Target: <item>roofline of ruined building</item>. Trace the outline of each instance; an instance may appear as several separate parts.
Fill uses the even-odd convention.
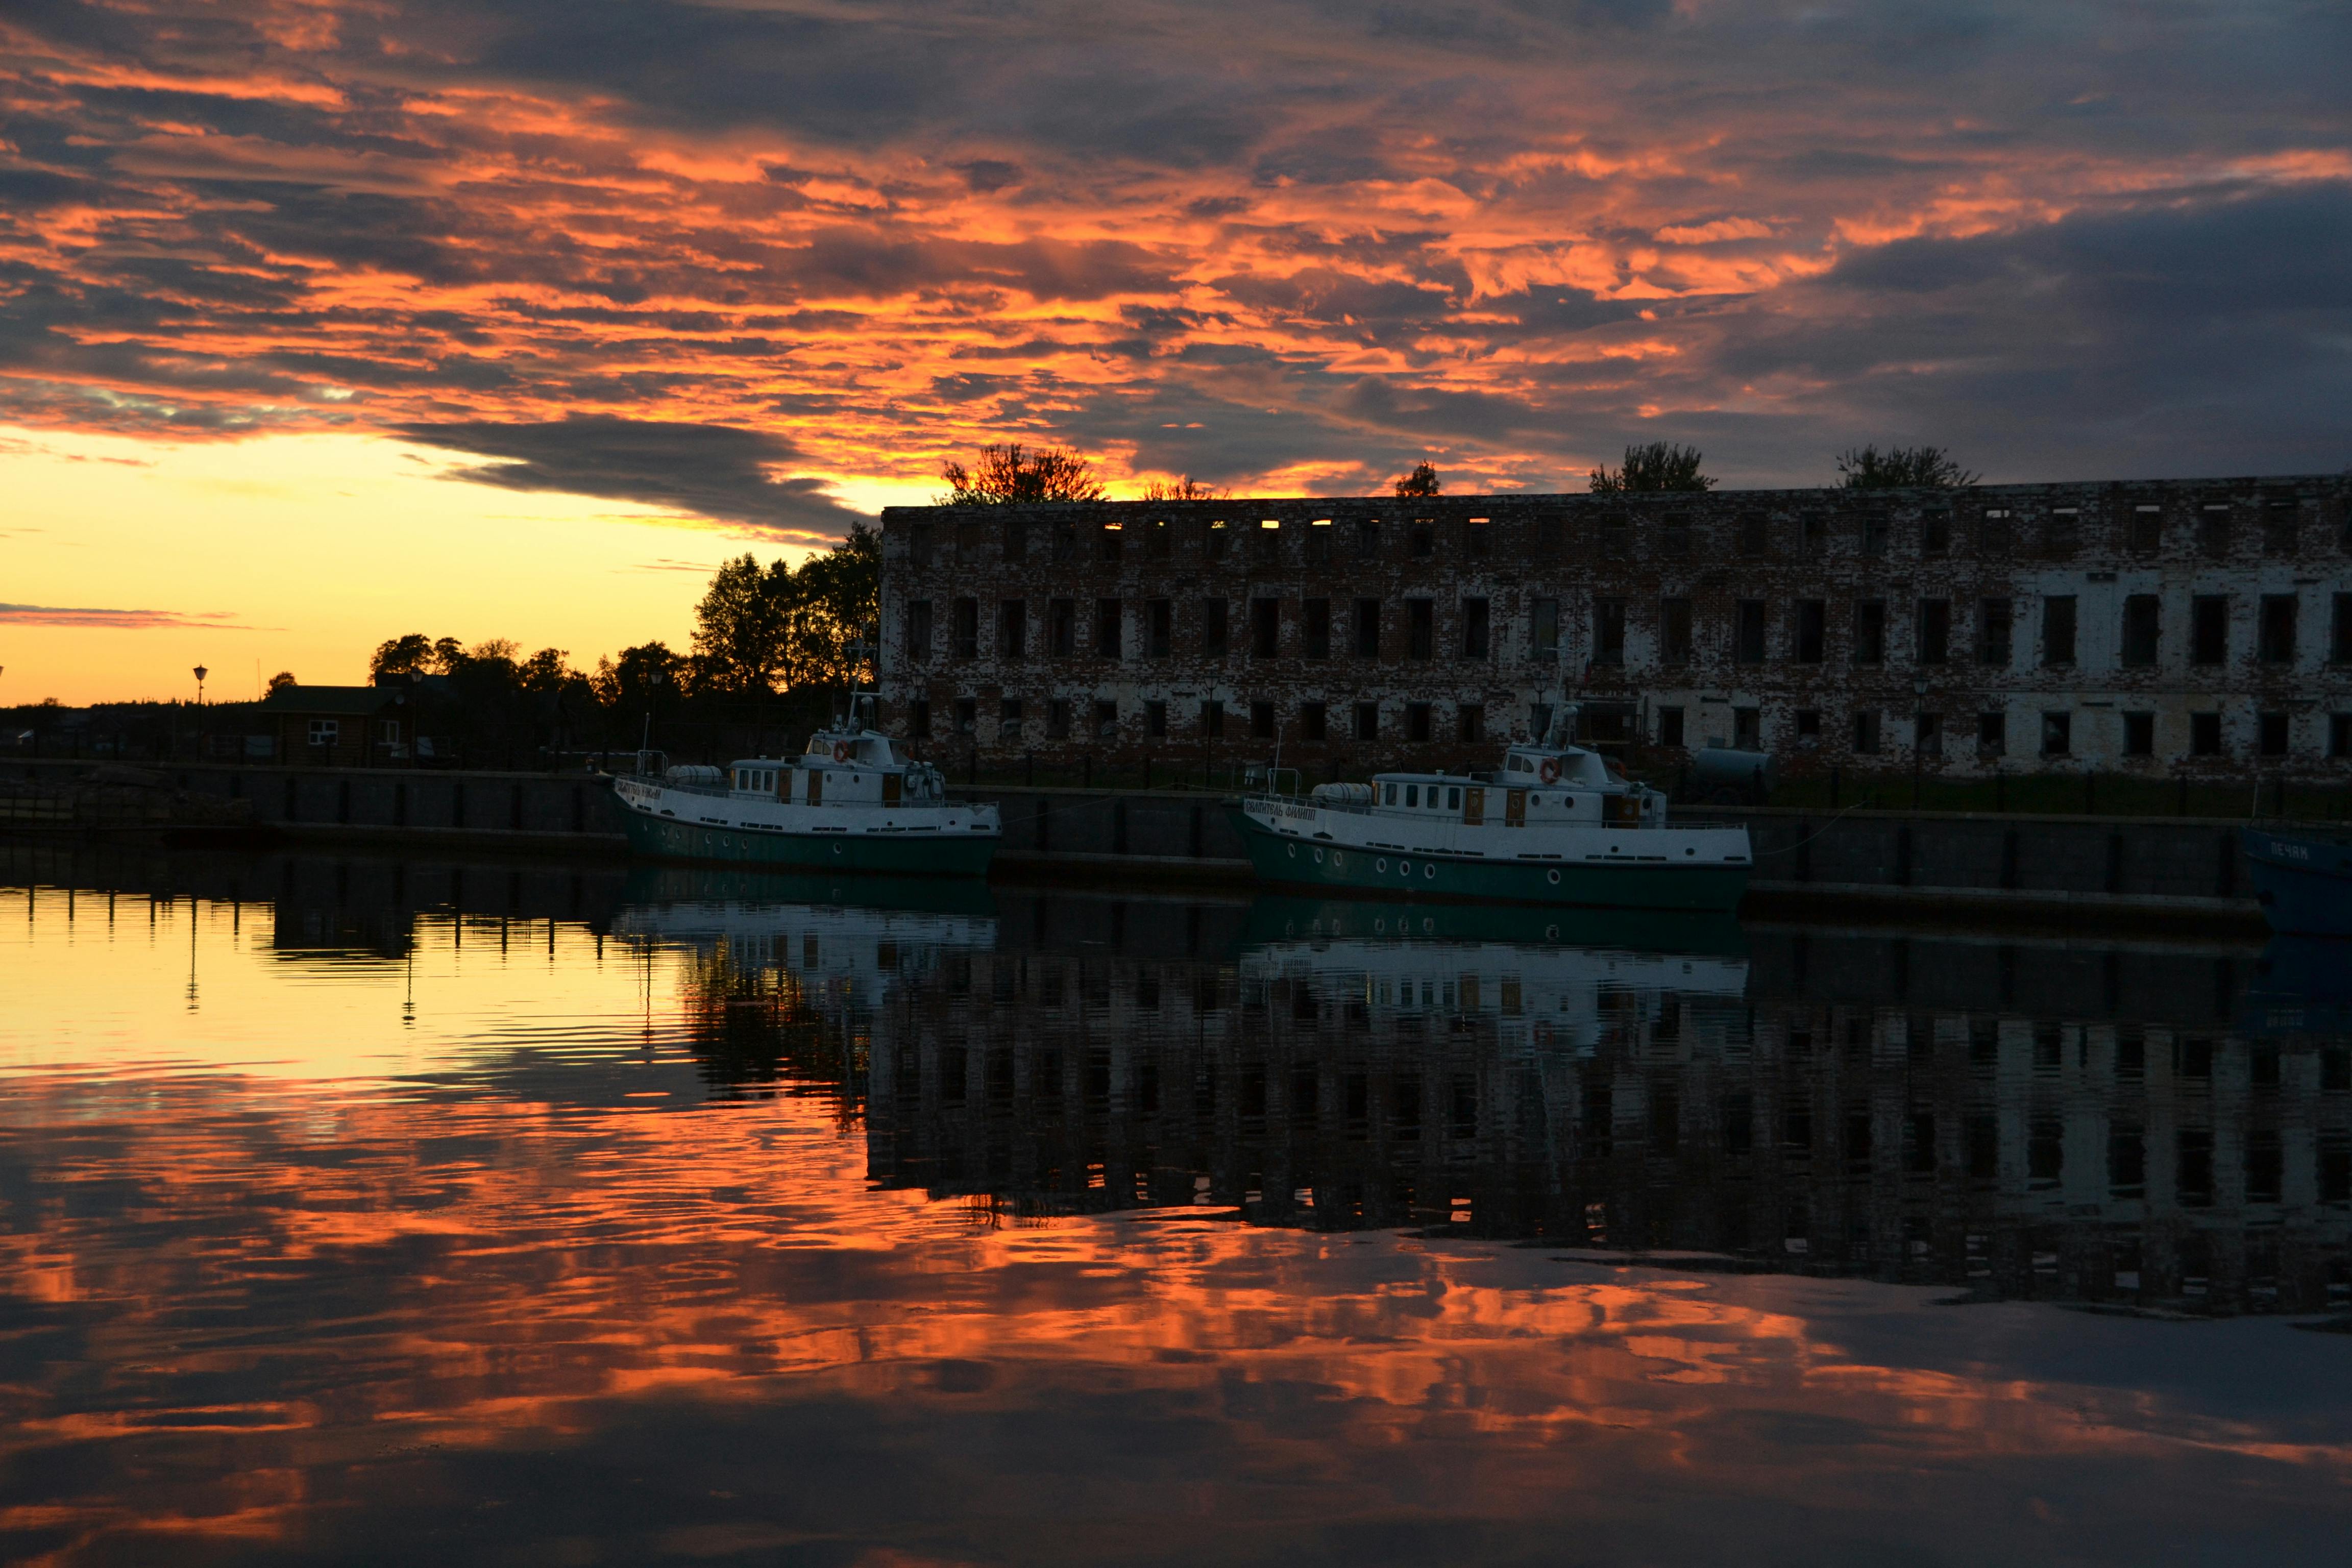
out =
[[[1055,517],[1106,510],[1169,515],[1238,515],[1259,506],[1294,508],[1328,507],[1335,510],[1452,511],[1486,506],[1575,507],[1685,504],[1740,499],[1856,504],[2045,493],[2126,493],[2137,491],[2275,491],[2289,488],[2352,491],[2352,468],[2342,472],[2199,478],[2037,481],[1956,487],[1904,487],[1857,490],[1835,486],[1695,491],[1592,492],[1496,492],[1422,497],[1365,496],[1237,496],[1211,500],[1118,500],[1026,503],[890,505],[881,508],[882,518],[950,515],[996,518],[1034,514]]]

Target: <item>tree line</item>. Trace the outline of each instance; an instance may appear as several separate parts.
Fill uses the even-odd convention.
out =
[[[1017,442],[986,446],[971,467],[950,460],[941,469],[948,489],[934,497],[935,504],[956,507],[1100,501],[1108,498],[1108,485],[1093,460],[1067,449],[1049,447],[1033,450]],[[1836,454],[1837,489],[1967,488],[1979,478],[1937,445],[1878,447],[1874,443]],[[1598,466],[1588,476],[1589,489],[1597,494],[1706,491],[1717,482],[1703,471],[1704,455],[1695,447],[1660,441],[1626,446],[1619,467]],[[1141,499],[1148,501],[1226,499],[1229,492],[1187,476],[1172,482],[1152,480]],[[1443,493],[1442,479],[1432,461],[1423,460],[1391,484],[1397,498],[1435,497]]]
[[[466,754],[486,759],[528,742],[560,750],[634,747],[658,723],[657,742],[690,733],[723,751],[731,736],[749,741],[825,720],[870,673],[870,646],[878,612],[879,534],[858,523],[841,542],[794,565],[778,558],[764,566],[750,552],[727,562],[714,574],[697,606],[689,649],[681,653],[656,638],[598,658],[593,669],[575,668],[564,648],[547,647],[526,655],[512,638],[468,643],[415,631],[381,641],[368,661],[370,679],[394,674],[419,676],[425,728],[442,727]],[[268,687],[295,683],[283,671]]]

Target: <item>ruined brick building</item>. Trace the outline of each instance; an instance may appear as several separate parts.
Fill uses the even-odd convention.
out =
[[[1578,704],[1586,738],[1675,751],[1719,743],[1769,749],[1792,765],[1914,766],[1957,775],[2061,766],[2163,774],[2331,776],[2352,763],[2352,475],[2249,479],[2107,482],[1867,492],[1820,489],[1674,494],[1220,500],[884,510],[881,688],[890,727],[946,760],[1164,758],[1172,769],[1271,757],[1320,770],[1487,760],[1501,739],[1542,731],[1561,703]]]

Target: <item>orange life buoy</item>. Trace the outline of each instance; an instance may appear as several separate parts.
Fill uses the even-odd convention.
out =
[[[833,749],[833,758],[837,763],[847,763],[852,757],[852,746],[847,741],[836,742]]]
[[[1539,773],[1542,782],[1548,785],[1557,783],[1561,774],[1561,765],[1559,758],[1546,758],[1540,765]]]

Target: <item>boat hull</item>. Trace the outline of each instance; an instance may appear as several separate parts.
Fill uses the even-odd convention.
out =
[[[1363,896],[1719,913],[1734,910],[1744,893],[1751,868],[1747,864],[1677,866],[1657,862],[1610,865],[1502,861],[1432,853],[1389,853],[1313,842],[1272,832],[1237,806],[1229,812],[1260,879],[1276,886]]]
[[[805,834],[706,825],[651,816],[625,806],[621,814],[633,853],[653,858],[790,869],[932,877],[985,877],[999,841],[995,833],[877,833],[852,831]]]
[[[2274,931],[2302,935],[2352,936],[2352,847],[2331,840],[2278,834],[2247,827],[2241,832],[2242,847],[2264,918]]]

